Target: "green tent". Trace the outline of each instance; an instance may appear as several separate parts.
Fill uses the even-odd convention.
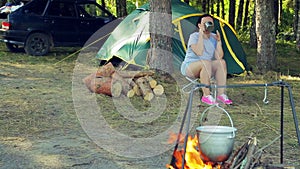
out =
[[[96,58],[107,61],[115,57],[119,58],[129,64],[145,67],[146,65],[146,59],[148,50],[150,46],[149,23],[149,4],[145,4],[145,5],[137,9],[127,16],[114,30],[98,52]],[[204,14],[188,5],[178,0],[172,0],[172,20],[174,32],[172,39],[172,48],[175,68],[179,69],[182,61],[184,60],[187,42],[190,34],[196,30],[196,26],[195,25],[199,16]],[[224,59],[226,60],[227,66],[228,74],[245,74],[248,70],[247,62],[245,53],[240,43],[237,38],[234,30],[227,22],[220,18],[215,16],[214,24],[216,29],[221,33],[224,53]]]

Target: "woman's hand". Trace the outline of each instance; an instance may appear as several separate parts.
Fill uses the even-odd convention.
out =
[[[209,38],[207,37],[209,36],[205,33],[206,31],[204,24],[200,23],[202,24],[198,24],[199,32],[199,36],[201,36],[205,39]]]
[[[216,34],[214,37],[217,41],[217,42],[221,41],[221,37],[219,31],[217,29]]]

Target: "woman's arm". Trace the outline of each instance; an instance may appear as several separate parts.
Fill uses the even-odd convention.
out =
[[[199,35],[198,40],[196,44],[191,44],[191,46],[190,46],[193,52],[198,56],[202,56],[203,54],[204,49],[203,38],[203,32],[200,28],[199,31]]]
[[[217,30],[215,38],[217,41],[217,45],[215,51],[215,58],[218,59],[222,59],[224,55],[223,49],[222,48],[222,44],[220,35],[218,31],[219,30]]]

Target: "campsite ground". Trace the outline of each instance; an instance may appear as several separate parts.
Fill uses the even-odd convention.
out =
[[[165,164],[170,160],[172,149],[148,158],[132,158],[116,155],[96,144],[86,133],[87,130],[80,125],[81,120],[74,108],[72,90],[72,78],[77,56],[77,54],[65,60],[62,60],[77,50],[75,49],[54,49],[48,56],[42,57],[29,56],[23,53],[8,53],[4,45],[0,43],[0,127],[0,168],[6,169],[11,168],[17,169],[34,168],[67,168],[140,169],[150,169],[165,168]],[[270,163],[279,163],[280,152],[279,154],[280,141],[275,139],[280,135],[280,87],[268,87],[268,94],[269,104],[265,105],[262,101],[264,97],[264,88],[248,88],[228,89],[228,93],[234,101],[234,105],[225,107],[230,114],[238,131],[236,138],[235,149],[245,142],[249,136],[258,138],[258,148],[268,145],[264,150],[263,157],[263,162]],[[110,97],[102,95],[96,95],[98,105],[103,107],[102,115],[113,129],[135,138],[150,138],[158,133],[161,133],[173,123],[178,115],[182,114],[181,107],[178,103],[180,96],[186,98],[186,94],[180,94],[179,86],[174,85],[174,79],[162,79],[156,77],[166,88],[166,96],[169,101],[166,107],[166,112],[153,121],[144,123],[136,123],[126,119],[117,110]],[[291,85],[298,117],[300,110],[299,104],[300,98],[299,60],[297,51],[288,45],[279,45],[278,56],[280,71],[284,76],[279,77],[279,73],[271,72],[264,75],[258,75],[255,71],[255,49],[247,49],[245,44],[245,49],[248,56],[248,61],[253,68],[254,76],[242,77],[234,77],[229,79],[229,84],[261,84],[275,82],[282,79]],[[300,168],[300,153],[292,114],[287,91],[285,91],[284,118],[284,163]],[[137,109],[147,109],[150,104],[140,99],[136,98],[131,100]],[[196,120],[205,107],[196,101],[194,105],[193,113]],[[121,149],[128,148],[121,142],[117,147]],[[194,129],[198,124],[194,123],[191,133],[195,134]],[[144,147],[151,146],[146,141]]]

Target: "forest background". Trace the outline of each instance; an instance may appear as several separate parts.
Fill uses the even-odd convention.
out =
[[[204,13],[209,13],[218,16],[227,21],[237,30],[241,41],[250,41],[250,32],[255,32],[255,30],[250,30],[254,28],[253,27],[255,14],[255,0],[239,0],[235,1],[225,0],[180,0],[185,2]],[[299,44],[299,14],[300,16],[299,9],[300,0],[274,0],[266,2],[274,2],[274,12],[273,10],[276,26],[276,35],[277,35],[276,39],[279,40],[295,43]],[[100,4],[107,8],[111,13],[118,17],[123,17],[127,15],[137,8],[148,2],[148,0],[95,0]],[[16,0],[0,0],[0,5],[4,6],[6,2]],[[271,11],[271,6],[269,6],[269,11]]]

